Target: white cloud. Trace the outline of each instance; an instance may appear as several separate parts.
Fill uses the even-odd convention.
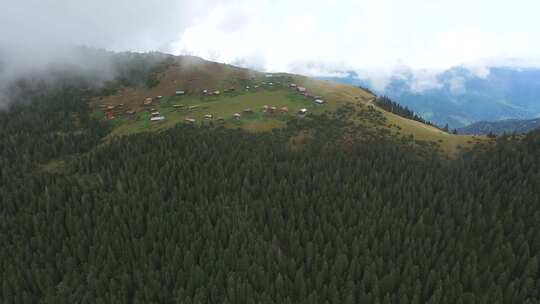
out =
[[[455,76],[457,77],[453,77],[448,81],[448,85],[451,92],[456,95],[461,94],[466,92],[465,84],[466,80],[465,78],[460,76]]]
[[[249,1],[245,0],[234,0],[220,3],[211,9],[207,16],[192,24],[181,34],[173,48],[179,54],[188,53],[223,62],[237,63],[270,71],[280,71],[318,73],[323,71],[304,67],[311,64],[330,67],[334,70],[341,67],[377,76],[376,83],[384,85],[384,75],[392,75],[401,65],[417,70],[430,70],[416,77],[414,88],[420,90],[440,85],[434,80],[433,71],[440,71],[459,65],[470,67],[477,75],[485,77],[489,72],[485,65],[486,59],[497,63],[508,57],[527,58],[527,62],[539,62],[534,58],[540,58],[540,26],[536,21],[536,13],[540,8],[540,3],[533,0],[518,0],[510,2],[503,0],[479,0],[472,2],[468,0],[412,0],[408,1],[390,0],[300,0],[296,1],[274,0]]]

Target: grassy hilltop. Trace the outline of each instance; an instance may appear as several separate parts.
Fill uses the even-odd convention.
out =
[[[296,116],[299,109],[306,108],[309,114],[335,114],[337,110],[345,106],[351,106],[357,111],[378,111],[383,119],[375,121],[358,118],[346,117],[356,124],[369,128],[384,129],[395,136],[436,143],[447,155],[454,155],[461,149],[486,139],[480,137],[450,134],[431,126],[393,114],[378,107],[373,103],[375,96],[371,93],[356,87],[289,74],[265,74],[250,70],[212,62],[189,56],[175,57],[168,67],[156,75],[157,84],[152,87],[122,87],[114,94],[93,99],[94,115],[105,118],[105,106],[113,106],[117,114],[113,120],[115,128],[110,136],[119,136],[141,132],[165,130],[189,119],[195,120],[194,124],[211,124],[257,132],[285,127],[287,122]],[[263,110],[264,106],[289,109],[287,113],[280,112],[272,113]],[[159,122],[150,122],[151,112],[159,112],[165,119]],[[310,96],[306,97],[296,89],[289,86],[293,83],[300,87],[305,87]],[[314,104],[314,96],[319,96],[326,102],[322,105]],[[209,92],[219,91],[219,94],[209,96],[202,93],[205,89]],[[147,98],[153,98],[152,104],[144,106],[143,101]],[[176,95],[178,89],[186,93],[180,97]],[[125,111],[132,111],[136,114],[126,115]],[[240,118],[232,117],[236,113],[242,114]],[[242,112],[250,108],[252,112]],[[204,118],[210,114],[213,118]]]

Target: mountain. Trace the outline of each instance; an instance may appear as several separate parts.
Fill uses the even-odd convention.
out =
[[[176,57],[165,64],[139,69],[140,60],[124,60],[126,72],[101,88],[88,88],[86,81],[43,87],[24,102],[12,103],[0,116],[0,303],[304,303],[308,304],[367,303],[540,303],[540,187],[540,130],[521,136],[505,136],[473,146],[474,136],[449,134],[416,120],[414,114],[383,98],[377,102],[370,93],[357,88],[286,74],[265,74],[188,57]],[[462,140],[470,140],[472,149],[444,158],[436,146],[448,147]],[[324,97],[326,104],[318,105],[287,85],[291,80]],[[290,113],[263,113],[260,105],[289,106]],[[249,105],[254,110],[236,119],[231,115]],[[205,97],[199,90],[206,88],[222,92]],[[163,96],[144,107],[145,98],[158,94]],[[151,124],[153,111],[166,118]],[[308,115],[296,115],[298,108],[309,108]],[[208,113],[216,114],[216,119],[200,120]],[[195,123],[184,123],[185,117],[195,117]]]
[[[346,77],[333,77],[332,80],[370,88],[379,94],[388,96],[403,105],[408,107],[424,118],[441,126],[447,124],[452,128],[460,128],[479,121],[493,121],[507,119],[529,119],[538,117],[540,113],[540,69],[518,69],[502,67],[491,67],[488,74],[480,75],[462,67],[456,67],[435,75],[420,75],[408,70],[392,77],[384,89],[375,91],[368,78],[350,71]]]
[[[535,119],[525,120],[511,119],[491,122],[487,122],[483,121],[474,123],[468,126],[458,129],[459,134],[474,134],[479,135],[498,134],[496,135],[505,134],[514,134],[512,133],[521,134],[526,133],[532,130],[540,128],[540,118]]]
[[[309,115],[336,115],[367,130],[378,130],[396,138],[411,138],[432,143],[451,155],[481,139],[463,135],[453,135],[405,115],[401,116],[376,104],[376,97],[373,93],[354,86],[292,74],[278,73],[261,73],[256,71],[208,61],[192,56],[174,57],[170,63],[155,75],[155,86],[119,86],[109,95],[95,97],[91,103],[95,116],[103,118],[107,115],[106,107],[113,107],[116,114],[113,119],[114,129],[110,136],[119,136],[149,131],[160,131],[173,127],[179,123],[192,123],[197,125],[216,124],[230,128],[238,128],[252,132],[269,131],[286,127],[288,123],[297,118],[299,109],[306,109]],[[151,111],[163,119],[158,123],[151,123]],[[306,92],[299,92],[298,87],[304,87]],[[316,98],[325,102],[321,104],[315,103]],[[143,105],[147,98],[152,105]],[[182,95],[177,95],[175,91],[182,91]]]

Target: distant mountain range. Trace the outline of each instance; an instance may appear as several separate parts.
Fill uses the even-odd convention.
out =
[[[467,69],[460,67],[456,67],[434,76],[427,81],[420,79],[411,71],[405,71],[391,78],[389,82],[383,90],[375,90],[368,78],[353,72],[348,72],[346,77],[325,77],[325,79],[369,88],[379,95],[385,95],[411,109],[420,116],[441,126],[448,124],[450,128],[462,128],[473,123],[481,121],[494,121],[512,119],[530,119],[540,117],[540,69],[519,69],[499,67],[490,68],[488,74],[481,77]]]
[[[526,133],[533,130],[540,128],[540,118],[535,118],[537,119],[523,120],[511,119],[492,122],[487,122],[483,121],[474,123],[468,126],[458,129],[458,133],[463,134],[480,134],[478,135],[496,134],[498,135],[506,133],[506,134],[517,133]]]

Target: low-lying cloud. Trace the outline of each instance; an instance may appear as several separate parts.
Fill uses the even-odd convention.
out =
[[[61,0],[24,0],[12,1],[6,0],[0,6],[0,107],[9,101],[4,89],[17,79],[26,77],[41,78],[45,81],[53,80],[50,70],[75,70],[79,73],[85,73],[99,82],[112,78],[115,74],[106,57],[90,55],[82,46],[118,51],[157,51],[170,52],[172,44],[188,25],[205,15],[212,4],[219,0],[198,1],[194,3],[190,1],[164,0],[157,1],[135,0],[101,0],[83,1]]]

